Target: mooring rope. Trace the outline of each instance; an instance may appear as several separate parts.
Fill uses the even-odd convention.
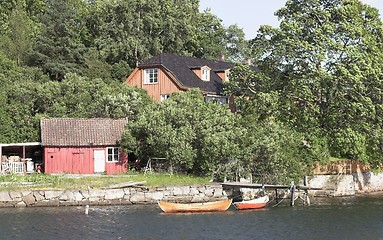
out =
[[[276,204],[271,207],[276,207],[277,206],[281,203],[282,203],[283,200],[287,198],[285,197],[283,197],[281,201],[280,201]]]

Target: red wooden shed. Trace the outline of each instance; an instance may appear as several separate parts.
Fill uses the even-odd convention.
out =
[[[110,119],[98,118],[86,119],[64,118],[54,118],[50,119],[41,119],[41,140],[44,151],[44,169],[45,173],[54,174],[60,173],[81,174],[86,174],[101,173],[114,174],[127,171],[128,167],[128,156],[120,151],[117,142],[120,140],[127,122],[125,119]]]

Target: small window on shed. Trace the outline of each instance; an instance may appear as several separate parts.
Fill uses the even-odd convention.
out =
[[[107,150],[107,162],[119,162],[119,148],[117,147],[108,147]]]

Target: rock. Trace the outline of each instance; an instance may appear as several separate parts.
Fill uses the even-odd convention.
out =
[[[164,197],[164,196],[163,192],[147,192],[149,193],[145,193],[146,199],[147,201],[156,202],[163,199]]]
[[[106,190],[105,193],[105,200],[120,199],[122,199],[123,198],[125,194],[123,189],[109,189],[111,190]]]
[[[15,207],[20,208],[26,207],[27,206],[25,202],[22,201],[18,203],[15,205]]]
[[[22,197],[23,196],[21,192],[14,191],[10,191],[12,192],[9,192],[9,194],[12,199],[12,200],[17,201],[21,201]]]
[[[189,195],[190,193],[190,187],[188,186],[180,186],[182,187],[177,187],[173,189],[173,193],[175,196],[184,195]]]
[[[33,194],[36,200],[36,202],[41,202],[39,201],[45,200],[45,195],[44,197],[41,193],[41,191],[37,192],[34,192]]]
[[[140,192],[137,193],[133,194],[132,194],[130,198],[130,202],[135,203],[147,202],[146,201],[145,194]]]
[[[46,190],[44,196],[45,194],[45,199],[50,200],[56,198],[57,198],[64,192],[60,190]]]
[[[104,198],[105,196],[105,190],[90,189],[89,192],[89,196],[92,197],[100,197]]]
[[[0,192],[0,202],[9,202],[13,200],[8,192]]]
[[[27,206],[28,206],[32,205],[36,203],[36,200],[33,194],[31,193],[27,195],[22,198],[22,199],[25,203]]]

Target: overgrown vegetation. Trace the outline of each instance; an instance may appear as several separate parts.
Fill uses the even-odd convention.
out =
[[[315,161],[326,162],[332,157],[354,159],[380,167],[383,160],[383,27],[377,10],[356,0],[290,0],[275,14],[282,20],[279,27],[262,26],[254,39],[245,42],[243,31],[236,26],[223,27],[221,20],[208,11],[198,12],[198,0],[165,1],[153,0],[142,1],[128,0],[107,1],[57,0],[8,0],[1,3],[0,10],[0,121],[0,143],[39,141],[39,120],[43,117],[105,117],[129,119],[129,124],[121,144],[125,151],[143,160],[151,158],[165,158],[173,172],[212,177],[218,180],[257,177],[265,179],[269,182],[286,183],[305,174],[306,167]],[[139,63],[161,52],[165,52],[210,59],[225,55],[226,59],[237,62],[250,58],[260,71],[255,72],[245,65],[239,64],[231,71],[230,80],[225,87],[226,95],[234,97],[238,112],[232,114],[227,107],[216,103],[205,103],[202,96],[194,90],[184,94],[176,94],[162,104],[156,104],[141,90],[127,86],[122,82]],[[39,176],[32,181],[62,183],[61,177]]]

